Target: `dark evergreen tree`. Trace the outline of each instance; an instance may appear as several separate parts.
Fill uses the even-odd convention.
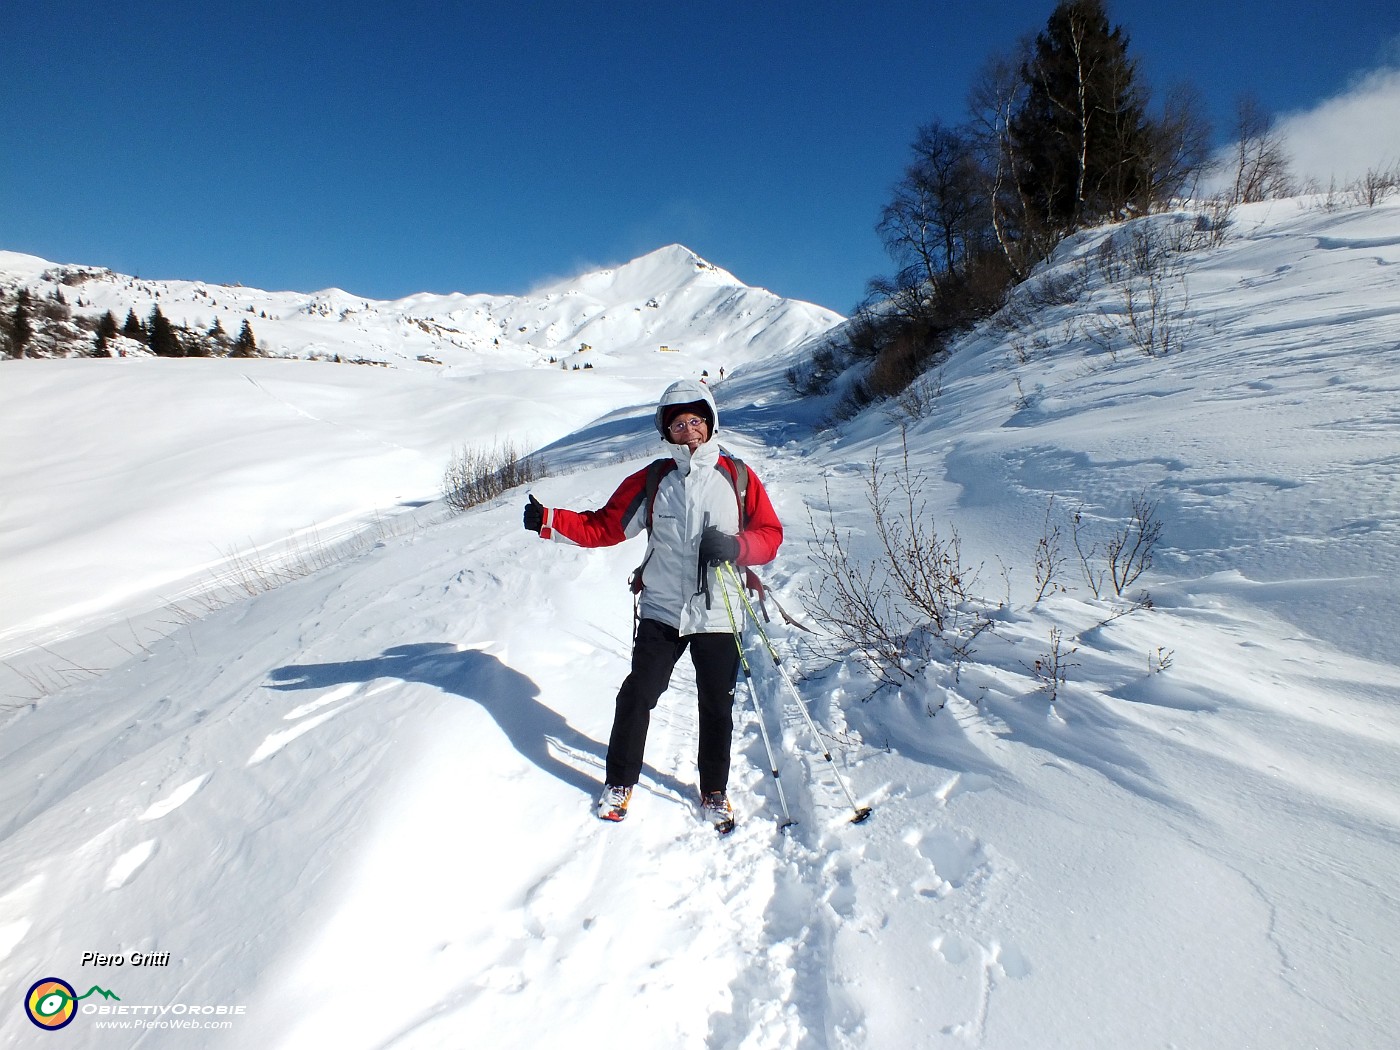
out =
[[[220,319],[216,317],[213,323],[199,340],[204,346],[201,356],[224,356],[228,354],[231,348],[231,340],[223,327]]]
[[[11,317],[9,355],[17,358],[23,356],[34,333],[30,318],[31,305],[28,290],[22,287],[17,294],[17,304]]]
[[[193,357],[208,357],[214,354],[214,344],[203,333],[193,330],[187,325],[180,325],[177,330],[177,336],[183,349],[184,356]]]
[[[145,328],[136,315],[134,309],[129,309],[128,316],[122,328],[122,336],[143,343],[147,343],[147,334]]]
[[[250,322],[245,318],[233,350],[230,356],[240,358],[251,358],[257,356],[257,348]]]
[[[1153,151],[1144,95],[1134,63],[1128,56],[1128,38],[1120,27],[1111,27],[1103,0],[1061,0],[1019,72],[1027,90],[1009,128],[1016,164],[1015,175],[1032,222],[1056,232],[1068,231],[1146,204],[1152,188],[1151,162]]]
[[[152,352],[158,356],[167,357],[175,357],[184,356],[184,350],[174,327],[156,305],[152,311],[147,323],[149,334],[149,345]]]
[[[96,352],[100,355],[106,354],[111,339],[117,336],[119,330],[113,314],[108,309],[100,319],[97,326]]]

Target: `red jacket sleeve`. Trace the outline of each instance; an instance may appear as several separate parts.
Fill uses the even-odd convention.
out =
[[[559,508],[546,508],[544,525],[540,532],[541,538],[573,543],[585,547],[603,547],[618,544],[640,532],[645,527],[646,467],[625,479],[601,509],[580,512]]]
[[[739,562],[744,565],[763,565],[773,560],[783,539],[783,528],[765,490],[756,473],[750,470],[745,502],[745,513],[746,525],[739,538],[740,547]]]

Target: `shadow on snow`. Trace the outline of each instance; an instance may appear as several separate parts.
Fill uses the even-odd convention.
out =
[[[490,715],[518,752],[541,769],[592,798],[597,794],[602,782],[556,756],[556,749],[601,770],[606,747],[572,727],[563,716],[539,700],[539,687],[527,676],[511,668],[492,655],[474,649],[461,650],[449,643],[418,643],[392,647],[376,658],[332,663],[291,665],[271,670],[269,688],[281,691],[323,689],[386,678],[422,683],[478,704]],[[683,794],[680,783],[649,768],[645,771],[660,785]]]

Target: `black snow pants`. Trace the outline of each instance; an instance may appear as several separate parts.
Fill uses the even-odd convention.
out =
[[[699,722],[698,768],[701,794],[727,788],[733,721],[733,703],[739,656],[732,633],[709,633],[680,637],[677,629],[655,620],[642,619],[633,645],[631,671],[619,689],[606,760],[606,783],[630,787],[639,781],[651,712],[668,686],[673,668],[688,646],[697,679]]]

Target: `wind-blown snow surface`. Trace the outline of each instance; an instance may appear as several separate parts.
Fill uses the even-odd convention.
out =
[[[656,714],[642,786],[624,825],[592,819],[614,692],[627,667],[632,609],[623,583],[639,549],[587,551],[542,543],[519,527],[520,496],[394,536],[304,578],[197,619],[107,672],[21,709],[0,733],[0,1027],[12,1046],[36,1039],[19,1006],[26,988],[45,975],[115,991],[126,1006],[242,1005],[227,1031],[101,1030],[104,1014],[81,1014],[60,1037],[77,1046],[597,1047],[618,1045],[736,1048],[1389,1047],[1400,1025],[1395,944],[1400,942],[1400,669],[1394,656],[1400,430],[1394,362],[1400,325],[1400,206],[1333,214],[1287,202],[1243,210],[1224,246],[1184,256],[1174,294],[1182,342],[1167,359],[1147,359],[1083,322],[1115,311],[1119,292],[1098,282],[1029,331],[977,333],[943,370],[935,413],[908,430],[936,522],[958,530],[996,624],[958,674],[937,663],[901,692],[877,693],[852,660],[825,668],[795,646],[795,631],[771,628],[834,755],[826,764],[767,655],[752,646],[754,671],[797,825],[784,835],[760,737],[743,685],[733,792],[742,823],[724,840],[699,823],[694,808],[692,678],[684,659]],[[834,432],[810,429],[811,406],[789,400],[781,355],[753,363],[717,386],[724,440],[763,476],[790,534],[767,578],[792,612],[811,577],[809,507],[868,540],[863,475],[873,453],[898,451],[898,434],[878,407]],[[549,505],[593,507],[658,448],[646,403],[671,375],[638,365],[628,381],[540,440],[561,472],[532,488]],[[1143,489],[1160,502],[1162,551],[1144,580],[1156,606],[1107,620],[1127,602],[1093,598],[1071,553],[1059,592],[1035,604],[1031,557],[1051,515],[1081,507],[1087,540],[1103,541]],[[46,412],[102,417],[115,403],[101,391],[140,367],[153,404],[188,398],[198,365],[253,389],[237,363],[29,362],[4,365],[7,418],[16,376],[51,375]],[[304,476],[313,494],[355,487],[259,450],[240,466],[211,455],[209,488],[251,493]],[[354,424],[377,436],[410,431],[436,410],[432,393],[375,370],[386,394]],[[361,380],[325,365],[276,392],[319,418]],[[90,457],[51,458],[24,477],[18,500],[96,473]],[[1054,627],[1074,653],[1055,703],[1032,674]],[[165,968],[81,966],[85,951],[171,953]],[[66,553],[55,521],[52,546],[31,532],[21,555],[59,580]],[[132,456],[128,489],[159,494],[163,469]],[[39,457],[47,439],[22,427],[4,454]],[[837,772],[875,816],[853,826]],[[571,393],[520,384],[502,395],[555,402]],[[1098,249],[1092,239],[1056,262],[1067,273]],[[150,1011],[104,1020],[157,1022],[175,1015]],[[222,441],[259,429],[229,417]]]

